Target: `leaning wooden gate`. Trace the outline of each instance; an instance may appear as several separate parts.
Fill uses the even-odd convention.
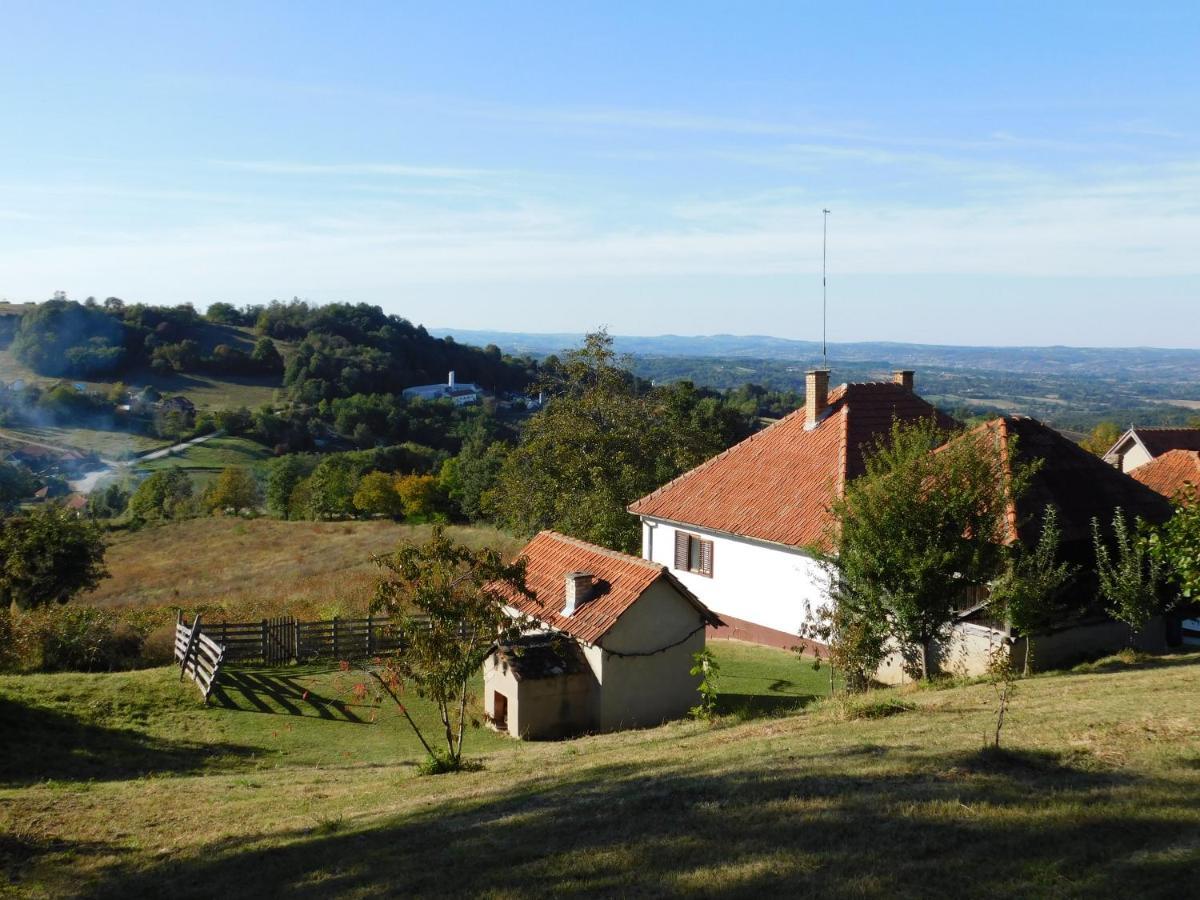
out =
[[[197,615],[191,627],[187,627],[180,612],[177,618],[175,638],[175,657],[181,668],[181,681],[184,676],[189,676],[201,690],[206,703],[216,682],[219,671],[224,658],[224,647],[202,632],[200,625],[200,616]]]

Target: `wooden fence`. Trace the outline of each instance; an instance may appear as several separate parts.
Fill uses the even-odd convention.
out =
[[[201,690],[206,703],[217,680],[218,673],[225,657],[225,648],[213,640],[203,632],[198,614],[191,627],[186,625],[180,612],[177,618],[175,637],[175,657],[181,668],[181,681],[184,676],[189,676]]]
[[[310,661],[320,659],[359,659],[399,648],[399,636],[388,619],[370,616],[362,619],[345,619],[337,617],[326,621],[303,622],[291,617],[268,618],[255,622],[203,624],[203,633],[222,646],[227,660],[257,660],[268,665],[278,665],[296,661]]]

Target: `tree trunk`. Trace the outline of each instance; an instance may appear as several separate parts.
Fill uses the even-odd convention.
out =
[[[921,644],[922,660],[922,670],[923,680],[928,681],[931,677],[935,664],[934,654],[932,646],[932,639],[923,639]]]

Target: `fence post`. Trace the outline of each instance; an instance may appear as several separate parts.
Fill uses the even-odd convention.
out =
[[[367,654],[368,658],[374,655],[373,615],[369,613],[367,621]]]
[[[293,616],[292,619],[292,637],[293,641],[292,645],[293,657],[298,664],[300,660],[300,621]]]
[[[339,617],[335,615],[332,621],[333,651],[333,655],[335,659],[340,658],[338,632],[338,627]]]
[[[264,664],[268,663],[268,620],[264,618],[261,622],[261,657]]]
[[[180,680],[182,681],[186,673],[186,667],[199,633],[200,619],[199,613],[195,618],[181,662],[181,673]]]

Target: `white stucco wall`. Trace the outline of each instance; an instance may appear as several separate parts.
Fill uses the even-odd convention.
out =
[[[1127,435],[1113,448],[1104,457],[1105,461],[1117,467],[1122,471],[1129,472],[1153,460],[1153,458],[1136,439],[1131,436]]]
[[[600,729],[607,731],[623,728],[655,725],[667,720],[684,716],[698,701],[699,678],[689,674],[693,655],[705,646],[704,624],[699,612],[668,583],[661,580],[651,586],[600,641],[600,646],[587,647],[584,654],[601,679],[599,719]],[[651,653],[680,640],[684,642],[658,653]],[[622,653],[650,653],[644,656],[621,656]]]
[[[704,603],[719,615],[728,616],[794,635],[798,633],[805,622],[807,608],[814,610],[827,603],[827,578],[819,563],[810,555],[800,550],[657,520],[643,519],[643,557],[664,565]],[[713,575],[709,577],[674,569],[674,542],[677,529],[713,541]]]

